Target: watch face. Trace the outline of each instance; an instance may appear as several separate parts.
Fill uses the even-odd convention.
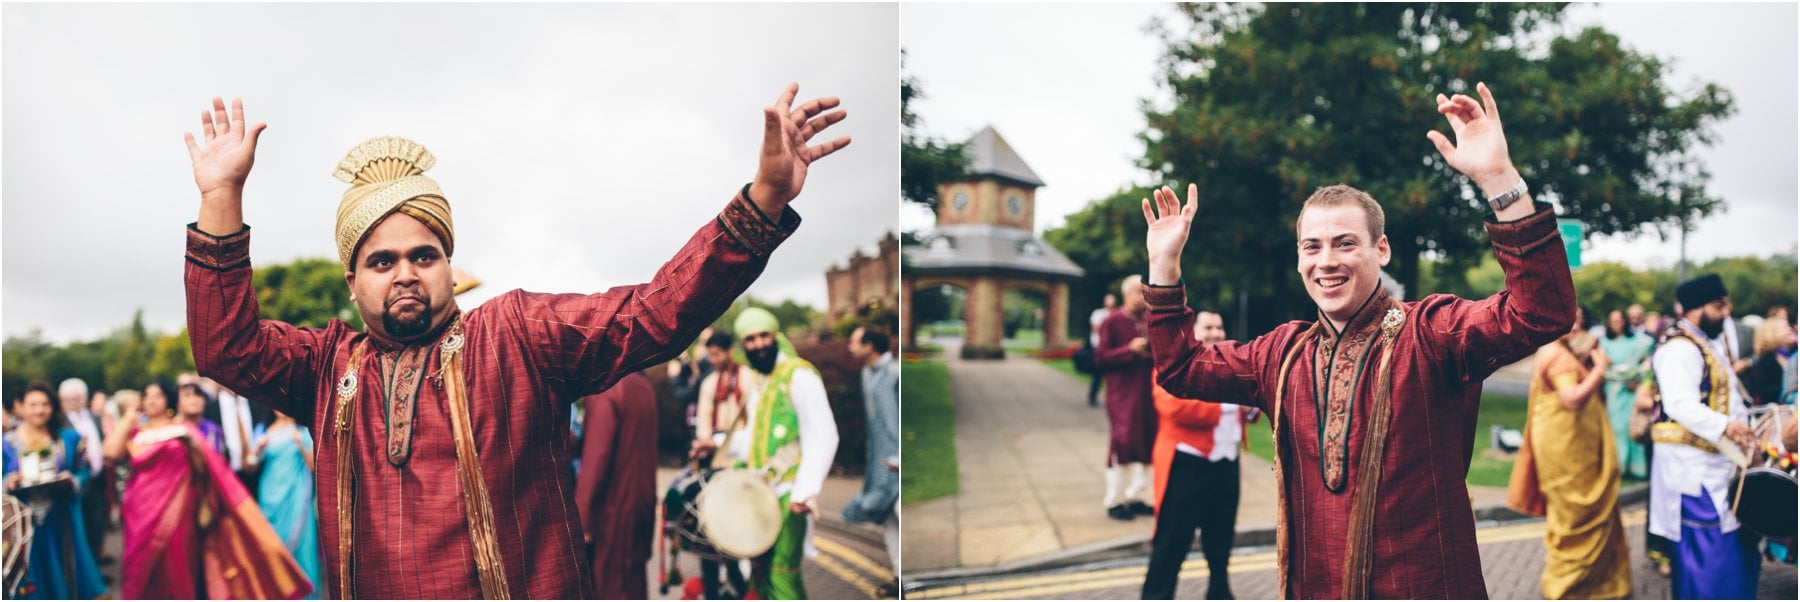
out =
[[[1022,212],[1023,207],[1022,200],[1018,195],[1011,195],[1008,199],[1007,204],[1009,211],[1014,214],[1018,214]]]
[[[962,192],[957,192],[953,198],[953,205],[955,209],[960,210],[966,208],[968,201],[968,197],[966,193]]]

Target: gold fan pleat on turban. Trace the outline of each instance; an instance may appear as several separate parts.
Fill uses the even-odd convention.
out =
[[[337,212],[335,234],[341,262],[348,270],[355,259],[356,250],[373,227],[391,213],[400,212],[417,219],[441,238],[446,256],[454,255],[454,230],[450,206],[436,182],[422,174],[435,165],[435,157],[421,145],[408,139],[396,137],[378,137],[365,142],[350,150],[333,173],[334,177],[352,185],[344,194]]]

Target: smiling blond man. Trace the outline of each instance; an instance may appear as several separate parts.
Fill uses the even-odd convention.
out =
[[[1306,201],[1297,220],[1297,270],[1318,310],[1317,320],[1289,322],[1250,342],[1200,346],[1190,336],[1194,315],[1185,305],[1178,260],[1197,212],[1198,189],[1190,185],[1185,208],[1167,187],[1156,191],[1156,210],[1144,200],[1150,265],[1150,343],[1160,385],[1176,396],[1252,406],[1268,411],[1274,420],[1280,507],[1277,538],[1280,594],[1292,598],[1486,598],[1466,479],[1483,379],[1567,331],[1574,318],[1575,298],[1567,261],[1548,205],[1532,203],[1509,155],[1496,104],[1486,85],[1477,85],[1482,104],[1464,95],[1437,99],[1458,140],[1454,146],[1438,131],[1427,134],[1449,165],[1475,182],[1495,211],[1486,226],[1508,287],[1478,302],[1437,294],[1412,303],[1393,299],[1380,284],[1380,268],[1391,259],[1381,207],[1369,194],[1343,184],[1322,188]]]

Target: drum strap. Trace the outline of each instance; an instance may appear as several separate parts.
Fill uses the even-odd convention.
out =
[[[736,434],[747,423],[748,407],[744,401],[744,397],[740,392],[738,395],[737,412],[732,424],[726,431],[726,437],[724,443],[714,453],[711,467],[715,469],[727,468],[732,464],[729,460],[732,439]],[[739,380],[734,376],[732,382],[735,387]],[[714,395],[715,403],[717,403],[718,396]],[[715,404],[714,412],[717,413],[717,408]]]

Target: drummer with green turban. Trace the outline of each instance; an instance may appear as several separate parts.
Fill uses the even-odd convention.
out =
[[[751,307],[739,314],[733,326],[741,345],[733,353],[739,363],[750,368],[741,384],[748,415],[741,430],[732,437],[732,457],[745,458],[745,466],[769,478],[783,508],[781,532],[770,551],[754,562],[754,585],[765,599],[807,599],[801,568],[802,560],[813,553],[810,538],[812,516],[818,511],[817,499],[837,451],[838,435],[829,400],[818,370],[799,356],[781,331],[778,319],[766,309]]]

